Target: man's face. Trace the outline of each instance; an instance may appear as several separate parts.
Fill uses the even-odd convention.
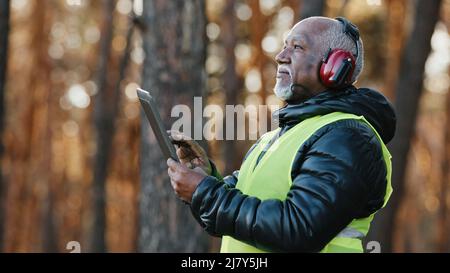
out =
[[[289,103],[297,103],[305,100],[323,91],[323,87],[320,82],[318,77],[319,65],[323,55],[316,43],[318,36],[326,26],[326,21],[324,22],[319,19],[308,19],[299,23],[291,30],[286,39],[283,50],[276,56],[276,60],[279,66],[278,68],[277,81],[274,91],[279,98]],[[296,84],[292,91],[293,84]]]

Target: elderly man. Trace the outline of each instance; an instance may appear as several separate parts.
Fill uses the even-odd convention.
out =
[[[239,171],[223,179],[198,144],[183,137],[178,152],[182,164],[168,160],[169,172],[174,190],[181,199],[190,204],[193,216],[210,235],[222,237],[222,252],[363,252],[362,240],[367,234],[374,214],[386,204],[392,191],[391,184],[391,157],[385,145],[394,137],[396,118],[391,104],[378,92],[368,89],[358,89],[353,86],[363,70],[364,49],[357,27],[344,18],[311,17],[295,25],[288,35],[283,49],[275,58],[279,65],[275,94],[288,104],[277,113],[280,124],[280,128],[263,136],[248,153]]]

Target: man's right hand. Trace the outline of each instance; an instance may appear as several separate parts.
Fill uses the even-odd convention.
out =
[[[212,167],[208,157],[205,151],[197,142],[177,131],[168,131],[169,136],[172,141],[177,147],[177,155],[180,159],[180,163],[191,169],[194,169],[198,167],[204,170],[208,175],[212,175]]]

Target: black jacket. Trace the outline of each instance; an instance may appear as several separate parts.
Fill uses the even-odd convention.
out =
[[[372,129],[364,123],[354,120],[342,120],[323,127],[301,146],[294,162],[291,175],[293,184],[285,201],[273,200],[262,201],[257,198],[245,195],[235,188],[238,178],[238,171],[222,180],[212,176],[204,179],[194,193],[191,206],[193,215],[206,231],[213,236],[229,236],[264,250],[276,252],[319,252],[354,219],[365,218],[382,207],[386,188],[386,169],[380,144]],[[278,112],[282,134],[302,121],[311,117],[339,111],[364,116],[378,132],[386,144],[394,137],[396,123],[396,117],[392,106],[382,94],[369,89],[357,89],[352,87],[342,91],[326,91],[298,105],[287,105]]]

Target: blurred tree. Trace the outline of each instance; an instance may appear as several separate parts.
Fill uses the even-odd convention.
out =
[[[326,0],[302,0],[300,6],[300,20],[313,16],[323,16],[325,10],[326,4]]]
[[[221,19],[221,28],[222,42],[225,49],[225,59],[227,63],[223,77],[224,88],[226,93],[226,105],[237,105],[239,100],[240,91],[242,87],[242,80],[238,75],[236,69],[236,62],[235,49],[238,41],[237,32],[237,22],[234,11],[236,2],[235,0],[230,0],[226,2]],[[236,160],[237,150],[236,141],[225,141],[225,145],[223,145],[224,153],[225,170],[224,173],[226,176],[239,168],[240,164],[239,160]],[[236,122],[235,125],[233,132],[236,132]],[[224,123],[223,128],[226,128],[224,118]]]
[[[446,96],[446,126],[444,126],[445,133],[444,142],[444,147],[443,151],[444,155],[441,163],[442,175],[441,183],[440,188],[440,201],[438,227],[438,232],[436,238],[437,247],[436,248],[436,252],[446,253],[450,251],[450,220],[447,200],[449,195],[448,193],[450,180],[450,89]]]
[[[133,169],[136,165],[133,159],[138,157],[138,152],[137,145],[132,144],[127,146],[124,151],[117,143],[121,143],[118,139],[124,138],[119,135],[127,132],[133,134],[132,142],[137,142],[138,133],[131,132],[124,122],[120,120],[120,115],[119,111],[120,105],[124,103],[121,94],[124,88],[124,83],[129,73],[130,68],[131,52],[133,45],[133,41],[135,30],[135,26],[138,27],[140,22],[133,12],[128,17],[128,24],[125,36],[125,47],[119,61],[117,75],[112,76],[115,80],[115,86],[110,88],[113,92],[111,95],[113,99],[108,111],[108,117],[111,128],[111,140],[107,149],[111,150],[108,156],[108,170],[114,169],[115,172],[108,171],[112,181],[107,183],[109,188],[113,187],[120,189],[114,182],[117,176],[120,176],[121,170],[127,169],[129,164]],[[132,240],[134,244],[134,252],[136,248],[136,235],[137,227],[125,220],[124,224],[127,228],[121,227],[119,223],[110,220],[116,218],[108,216],[105,229],[109,235],[107,237],[109,244],[107,244],[107,251],[113,251],[114,242],[110,242],[112,238],[120,238],[126,242],[127,236],[123,236],[124,234],[134,238]],[[114,206],[123,208],[127,206],[120,204],[106,204],[107,215],[114,212]],[[135,170],[136,176],[129,178],[135,181],[138,186],[138,170]],[[126,248],[124,241],[117,244],[117,239],[116,244],[122,249]],[[111,237],[114,228],[121,231]],[[125,154],[134,152],[134,156],[127,158]],[[124,158],[128,163],[123,163],[119,158]],[[105,194],[107,198],[111,198],[111,193]],[[133,211],[137,214],[137,205]],[[113,138],[116,134],[116,139],[113,143]],[[133,202],[136,206],[137,202]],[[138,127],[138,120],[136,124]],[[127,217],[131,217],[129,214]]]
[[[8,180],[15,183],[8,183],[8,201],[6,235],[9,241],[5,245],[5,251],[36,252],[43,250],[42,240],[50,241],[54,235],[46,231],[48,224],[43,216],[50,213],[51,206],[47,206],[49,198],[49,186],[51,161],[50,155],[52,136],[49,129],[50,117],[50,101],[52,88],[49,84],[51,68],[48,52],[48,36],[51,19],[51,9],[48,1],[39,1],[39,3],[30,1],[30,12],[23,28],[29,35],[24,39],[22,55],[26,56],[26,67],[20,67],[20,80],[13,80],[15,89],[25,92],[15,97],[14,105],[8,108],[8,141],[6,145],[10,167],[8,171]],[[10,54],[17,54],[17,49],[11,45]],[[14,61],[10,67],[11,71],[17,68]],[[14,94],[8,94],[9,99],[14,98]]]
[[[267,16],[263,14],[262,15],[260,1],[250,1],[249,5],[252,11],[252,18],[249,23],[249,32],[250,40],[254,50],[253,55],[252,64],[253,68],[256,68],[261,75],[264,67],[267,62],[269,61],[273,62],[264,53],[262,46],[262,42],[266,35],[268,30],[269,24],[275,13]],[[261,77],[261,88],[258,93],[260,94],[262,101],[266,101],[267,96],[266,89],[266,79],[263,77]]]
[[[47,83],[51,82],[52,63],[48,51],[49,45],[48,38],[45,34],[49,33],[51,28],[54,14],[54,9],[50,1],[40,1],[35,10],[44,10],[38,13],[36,25],[40,27],[35,36],[36,54],[37,62],[31,67],[40,67],[39,72],[34,72],[33,74],[31,86],[40,86],[37,97],[43,100],[37,100],[38,103],[42,105],[43,112],[42,116],[37,115],[42,124],[40,138],[39,162],[42,162],[38,169],[41,173],[42,185],[43,192],[40,202],[42,207],[40,215],[41,223],[41,239],[40,241],[41,251],[47,253],[55,253],[61,250],[58,247],[59,240],[58,236],[61,232],[58,228],[58,224],[56,220],[56,197],[55,180],[51,172],[51,151],[54,135],[52,131],[52,126],[53,118],[58,109],[55,97],[51,95],[54,89],[53,85]]]
[[[91,243],[91,251],[99,253],[107,252],[105,236],[106,226],[106,197],[105,186],[108,173],[108,164],[114,132],[114,119],[119,97],[112,92],[114,91],[108,83],[108,63],[111,52],[111,47],[113,36],[113,17],[115,6],[115,1],[107,0],[102,1],[104,17],[102,28],[102,36],[100,44],[100,48],[99,61],[97,71],[97,81],[99,93],[97,94],[94,106],[94,121],[96,132],[97,151],[94,164],[93,189],[93,221]]]
[[[205,2],[201,0],[176,0],[172,1],[158,0],[149,0],[144,2],[143,22],[146,28],[143,37],[146,58],[144,63],[143,76],[143,88],[151,90],[156,97],[165,126],[170,129],[170,118],[172,106],[181,104],[192,106],[194,96],[201,96],[205,93],[206,75],[204,66],[206,55],[206,29]],[[205,252],[208,248],[208,240],[200,227],[192,217],[187,206],[177,199],[172,189],[168,178],[166,160],[162,154],[154,136],[151,132],[147,119],[142,114],[140,219],[139,244],[139,252]],[[190,108],[196,111],[203,110]]]
[[[8,48],[9,26],[10,4],[10,0],[0,0],[0,163],[3,155],[3,140],[2,140],[4,125],[4,99],[5,95],[7,69],[8,57]],[[5,213],[5,203],[6,187],[5,182],[3,179],[2,165],[0,165],[0,253],[3,248],[4,233]]]
[[[410,142],[414,134],[419,101],[423,90],[423,84],[425,63],[429,55],[431,48],[430,40],[439,17],[439,13],[441,4],[441,0],[418,0],[415,7],[415,17],[412,30],[406,45],[401,61],[398,83],[397,82],[396,95],[397,99],[395,104],[397,113],[397,124],[398,126],[396,135],[390,146],[393,157],[393,170],[392,181],[394,192],[388,205],[374,222],[371,234],[369,237],[381,243],[383,252],[391,252],[393,249],[393,240],[395,232],[395,222],[399,206],[404,195],[405,181],[405,172],[407,164],[407,159],[410,148]]]
[[[392,101],[395,97],[395,89],[399,74],[400,59],[404,44],[405,33],[406,4],[405,0],[389,0],[387,3],[387,15],[386,32],[388,37],[386,44],[386,63],[384,71],[384,95],[388,97]]]
[[[48,51],[49,44],[48,37],[51,27],[53,12],[51,5],[51,1],[46,0],[35,3],[33,17],[35,21],[32,27],[32,38],[31,42],[33,55],[29,63],[31,68],[40,67],[38,71],[31,70],[29,87],[32,92],[31,99],[32,111],[30,117],[30,124],[33,131],[30,146],[29,176],[27,180],[27,188],[30,198],[24,214],[28,214],[25,224],[33,225],[35,228],[27,230],[27,240],[24,245],[31,251],[57,252],[57,242],[55,224],[53,220],[54,209],[53,204],[53,195],[51,189],[51,175],[49,171],[51,168],[51,153],[47,152],[51,150],[52,136],[50,128],[52,114],[51,103],[52,86],[48,85],[51,75],[51,63]],[[41,236],[35,234],[39,232]]]

